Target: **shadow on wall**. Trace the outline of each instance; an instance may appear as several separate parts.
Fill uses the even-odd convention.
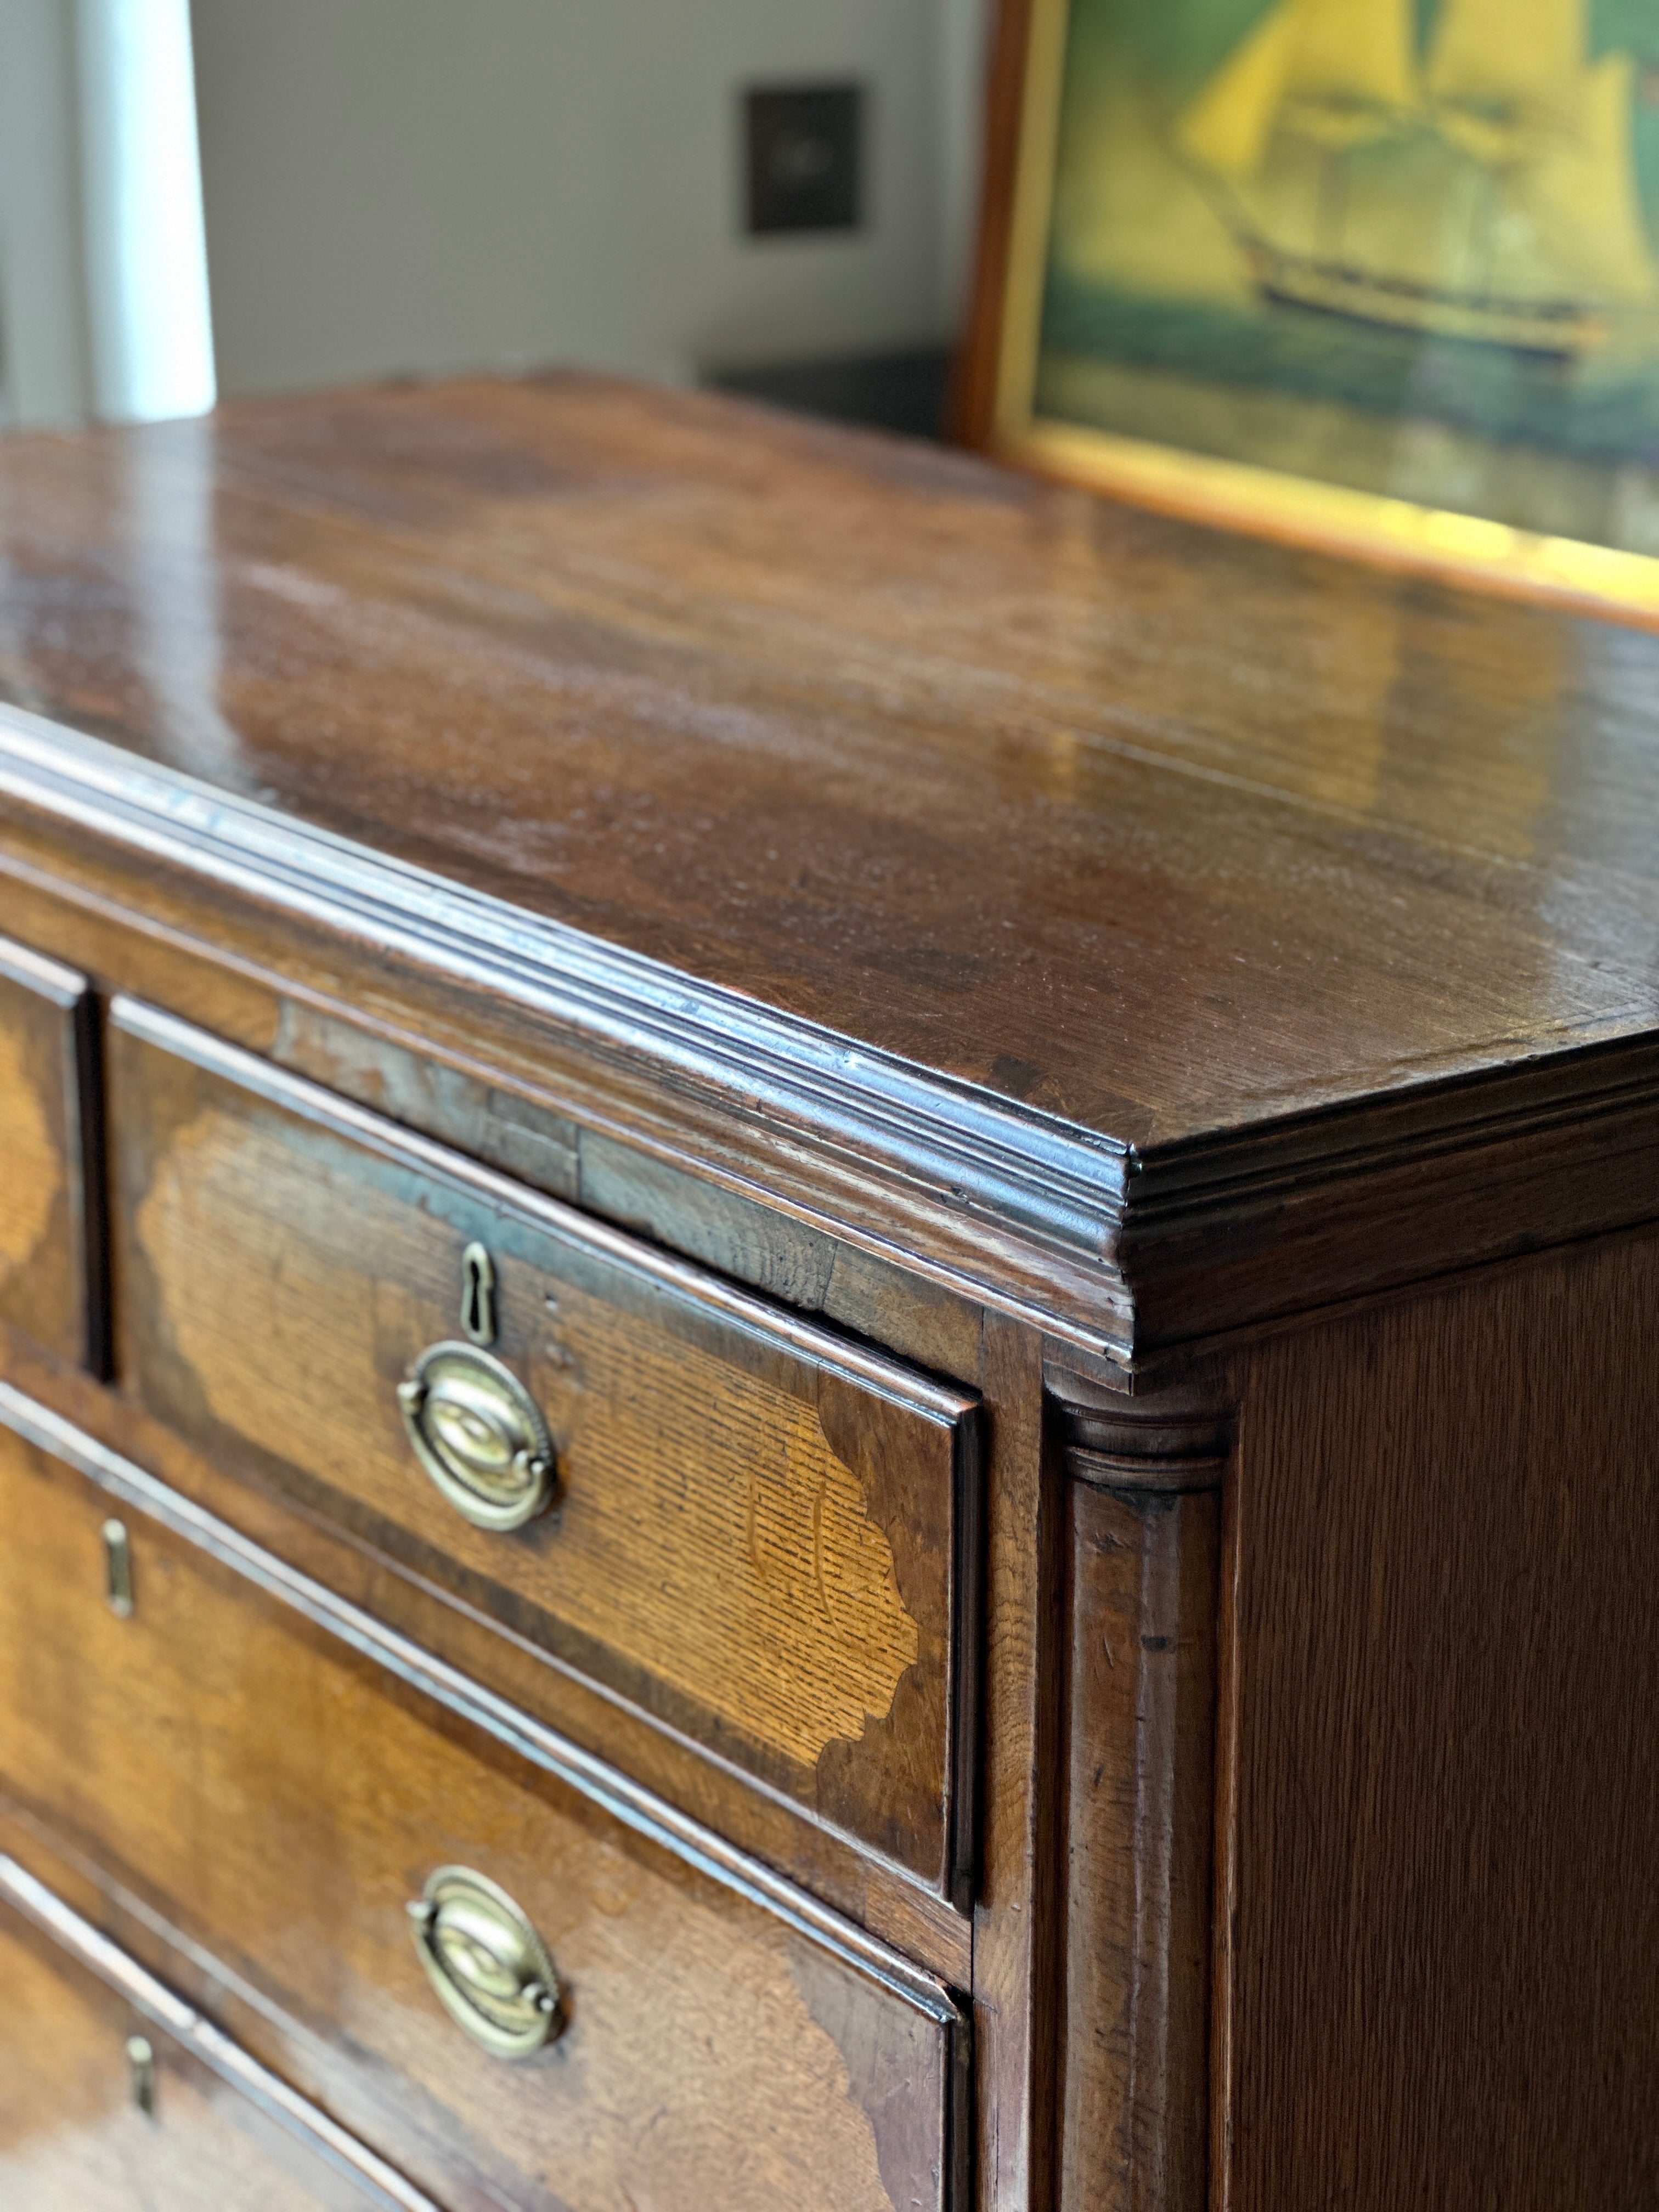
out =
[[[943,439],[951,356],[949,347],[939,346],[877,355],[842,357],[775,367],[707,372],[702,380],[711,387],[752,397],[783,408],[828,419],[935,440]]]

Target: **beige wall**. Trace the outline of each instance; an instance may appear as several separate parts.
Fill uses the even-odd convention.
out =
[[[72,422],[90,404],[92,371],[81,236],[72,16],[61,0],[0,0],[0,423],[21,428]]]
[[[222,391],[272,389],[368,374],[568,359],[673,377],[708,364],[750,362],[930,342],[943,335],[962,281],[982,0],[193,0],[197,83],[216,342]],[[747,240],[738,233],[738,89],[745,82],[818,76],[862,76],[872,88],[868,227],[856,236]]]

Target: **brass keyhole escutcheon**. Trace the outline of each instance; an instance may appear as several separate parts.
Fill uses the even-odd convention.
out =
[[[463,1290],[461,1305],[461,1323],[465,1334],[472,1343],[486,1348],[495,1343],[498,1332],[495,1303],[495,1271],[489,1253],[483,1243],[476,1241],[467,1245],[463,1255]]]
[[[428,1878],[421,1898],[407,1906],[416,1949],[434,1989],[451,2016],[475,2042],[500,2057],[526,2058],[556,2037],[562,2026],[560,1985],[549,1954],[531,1921],[512,1898],[489,1879],[461,1866],[440,1868]]]
[[[520,1379],[495,1356],[468,1344],[445,1340],[425,1350],[398,1390],[399,1405],[411,1443],[424,1469],[446,1498],[475,1526],[495,1531],[511,1530],[526,1523],[550,1504],[555,1486],[555,1456],[551,1437],[540,1410]]]
[[[137,2109],[147,2117],[154,2118],[155,2112],[155,2063],[154,2050],[147,2038],[136,2034],[126,2039],[125,2051],[130,2069],[133,2100]]]
[[[105,1553],[106,1594],[110,1610],[119,1619],[131,1618],[134,1609],[134,1597],[131,1539],[125,1525],[118,1518],[106,1519],[100,1532]]]

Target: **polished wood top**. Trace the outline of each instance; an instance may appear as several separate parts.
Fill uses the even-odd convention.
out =
[[[1168,523],[906,443],[823,429],[720,399],[563,378],[384,389],[228,408],[213,422],[13,441],[0,450],[4,623],[0,680],[9,698],[650,956],[1140,1146],[1650,1025],[1659,1012],[1659,641]]]
[[[1225,1182],[1238,1133],[1326,1146],[1330,1110],[1393,1108],[1461,1125],[1498,1111],[1480,1071],[1532,1070],[1541,1055],[1650,1034],[1659,1018],[1659,639],[1180,525],[921,446],[799,422],[722,398],[567,377],[396,386],[234,405],[210,422],[13,441],[0,447],[0,690],[15,703],[690,977],[1005,1102],[1023,1131],[1066,1129],[1097,1147],[1066,1168],[1118,1188],[1082,1242],[1099,1257],[1137,1174]],[[1545,1071],[1554,1085],[1606,1087],[1608,1060],[1595,1055]]]

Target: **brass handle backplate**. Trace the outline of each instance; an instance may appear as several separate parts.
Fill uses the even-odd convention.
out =
[[[495,2056],[515,2059],[529,2057],[557,2035],[562,2025],[559,1984],[548,1953],[527,1917],[507,1893],[487,1878],[461,1866],[439,1868],[428,1880],[421,1899],[408,1905],[416,1947],[434,1990],[449,2014],[472,2039]]]
[[[445,1340],[424,1351],[398,1389],[399,1404],[411,1443],[424,1469],[447,1500],[474,1525],[497,1531],[516,1528],[529,1521],[550,1502],[555,1486],[555,1454],[550,1433],[541,1411],[517,1376],[493,1355],[467,1343]]]

